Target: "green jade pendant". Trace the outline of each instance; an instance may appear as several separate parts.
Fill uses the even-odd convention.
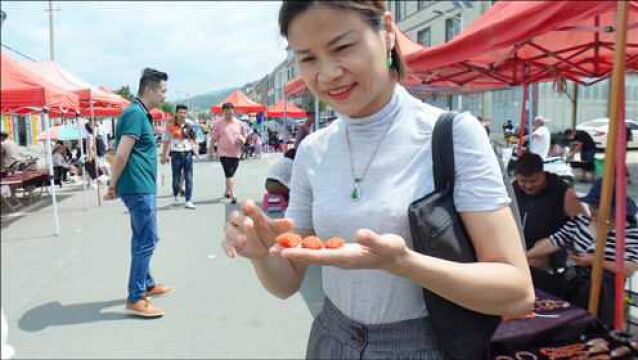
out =
[[[350,196],[352,200],[356,202],[357,201],[359,200],[361,195],[360,192],[360,186],[359,188],[360,179],[356,179],[354,180],[353,189]]]

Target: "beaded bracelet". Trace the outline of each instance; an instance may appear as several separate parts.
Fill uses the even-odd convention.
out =
[[[569,307],[570,303],[566,301],[560,300],[542,299],[540,300],[536,300],[534,306],[536,311],[551,311],[559,309],[565,309]]]

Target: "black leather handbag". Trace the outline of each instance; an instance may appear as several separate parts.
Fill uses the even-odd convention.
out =
[[[457,262],[476,262],[477,258],[473,245],[455,208],[453,197],[454,181],[453,120],[456,114],[448,112],[441,115],[434,128],[432,138],[432,153],[435,190],[424,197],[413,202],[408,209],[409,224],[414,250],[426,255]],[[482,314],[462,307],[426,289],[422,290],[437,341],[446,358],[451,359],[488,359],[490,340],[501,320],[499,316]]]

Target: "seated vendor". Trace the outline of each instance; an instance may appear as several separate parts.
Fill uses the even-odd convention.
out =
[[[580,200],[589,205],[591,216],[585,215],[580,215],[569,221],[557,231],[548,237],[537,242],[527,253],[528,260],[540,257],[565,249],[570,252],[570,259],[575,265],[570,276],[565,276],[564,291],[563,296],[565,300],[583,308],[588,308],[591,272],[595,249],[596,221],[601,195],[602,182],[599,178],[585,197]],[[604,270],[599,312],[599,318],[606,324],[611,325],[613,321],[614,297],[614,275],[617,271],[614,261],[616,241],[616,232],[613,219],[615,207],[612,200],[612,218],[610,222],[604,254]],[[626,212],[627,216],[625,235],[624,276],[629,277],[638,269],[638,227],[636,223],[637,206],[631,199],[627,198]]]
[[[284,153],[284,157],[277,162],[270,170],[267,176],[265,184],[266,191],[269,193],[283,195],[287,202],[289,198],[289,190],[292,171],[293,161],[296,154],[296,149],[292,148]]]

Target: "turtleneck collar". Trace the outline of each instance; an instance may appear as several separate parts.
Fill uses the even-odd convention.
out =
[[[395,118],[400,108],[401,98],[401,91],[404,89],[397,83],[394,88],[393,94],[389,102],[386,103],[380,110],[373,114],[365,117],[355,118],[344,115],[339,113],[338,116],[348,128],[355,131],[375,128],[391,121]]]

